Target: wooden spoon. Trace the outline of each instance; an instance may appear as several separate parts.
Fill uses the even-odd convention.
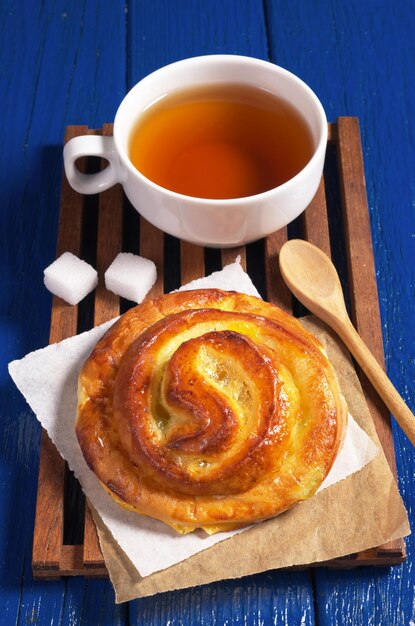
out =
[[[340,282],[337,272],[331,261],[319,248],[303,240],[290,240],[282,246],[279,257],[280,270],[287,285],[300,302],[304,304],[308,309],[335,330],[357,361],[414,446],[415,446],[415,418],[381,367],[375,359],[353,326],[347,313]]]

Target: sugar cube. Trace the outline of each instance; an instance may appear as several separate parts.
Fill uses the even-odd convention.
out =
[[[140,303],[156,281],[157,274],[156,267],[153,261],[131,253],[119,253],[105,273],[105,284],[107,289],[122,297],[134,302]]]
[[[97,272],[93,267],[70,252],[65,252],[44,270],[44,284],[49,291],[63,299],[68,303],[73,305],[78,303],[97,286],[98,282]]]

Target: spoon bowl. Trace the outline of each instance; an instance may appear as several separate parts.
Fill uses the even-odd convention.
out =
[[[331,326],[337,323],[338,319],[343,320],[348,319],[341,284],[336,269],[328,256],[315,246],[304,240],[291,240],[282,247],[279,258],[280,269],[284,280],[292,292],[309,310]]]

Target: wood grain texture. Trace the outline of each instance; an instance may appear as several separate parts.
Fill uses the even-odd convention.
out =
[[[290,292],[283,280],[278,268],[278,258],[280,250],[283,245],[288,239],[287,228],[283,228],[267,237],[265,243],[265,253],[267,261],[265,268],[266,285],[267,293],[267,299],[292,315],[292,297]]]
[[[84,533],[84,538],[80,563],[83,571],[84,566],[92,571],[97,571],[98,575],[106,576],[108,572],[102,572],[103,555],[100,546],[97,531],[88,502],[85,508]]]
[[[188,590],[160,594],[154,599],[145,598],[130,603],[130,616],[138,625],[157,624],[163,625],[173,623],[172,615],[180,615],[180,626],[194,626],[195,624],[220,626],[229,624],[233,625],[244,624],[251,626],[274,624],[279,626],[303,624],[314,624],[314,607],[311,601],[312,597],[308,592],[308,586],[311,582],[310,575],[306,572],[286,571],[282,572],[275,571],[232,581],[226,581]]]
[[[346,219],[346,238],[352,236],[354,240],[352,246],[356,247],[356,242],[362,235],[366,238],[366,242],[359,241],[358,251],[366,256],[367,263],[363,265],[365,271],[361,274],[357,253],[348,246],[349,271],[352,277],[352,286],[354,311],[358,310],[359,315],[362,319],[362,304],[369,301],[359,293],[359,286],[370,282],[368,272],[372,273],[370,286],[372,293],[368,295],[377,305],[378,300],[373,269],[373,258],[371,236],[365,187],[361,183],[358,187],[359,197],[355,197],[355,185],[364,179],[364,174],[361,154],[359,129],[352,117],[345,122],[344,118],[336,124],[329,124],[329,140],[338,146],[341,167],[347,170],[346,178],[342,178],[344,198],[346,186],[351,188],[351,197],[347,196],[347,203],[349,220]],[[306,239],[317,246],[331,258],[330,236],[323,177],[316,195],[304,214],[304,230]],[[367,399],[378,429],[381,434],[380,440],[393,473],[396,478],[396,464],[391,433],[391,425],[387,411],[380,398],[366,379],[365,375],[361,373]],[[365,319],[363,328],[370,347],[374,346],[376,355],[380,364],[384,364],[382,339],[378,309],[375,313],[375,318]],[[377,555],[385,553],[391,556],[395,552],[402,560],[406,553],[404,541],[397,539],[377,548]],[[351,133],[345,133],[345,126],[351,126]],[[356,166],[357,170],[350,172],[351,162]],[[358,229],[359,237],[355,236]],[[342,146],[345,154],[342,154]]]
[[[129,63],[128,82],[130,87],[146,75],[162,66],[180,59],[205,54],[242,54],[267,59],[267,42],[262,1],[256,0],[228,0],[224,3],[217,0],[193,0],[191,6],[186,6],[179,0],[155,0],[150,3],[132,2],[128,11],[128,45]],[[162,46],[155,43],[162,42]]]
[[[99,207],[97,235],[96,269],[98,273],[99,283],[95,291],[94,306],[94,325],[99,325],[119,315],[120,311],[119,296],[105,289],[104,273],[122,250],[123,228],[123,191],[121,185],[117,185],[100,194],[99,199]],[[106,136],[112,135],[112,125],[104,124],[102,134]]]
[[[325,190],[324,179],[322,179],[316,194],[303,215],[304,233],[304,238],[318,247],[328,256],[331,257],[330,235],[329,230]]]
[[[229,264],[234,263],[238,256],[240,257],[240,263],[245,272],[247,270],[246,247],[244,246],[240,246],[235,248],[221,249],[221,262],[223,267]]]
[[[69,124],[86,124],[96,128],[111,120],[127,87],[162,64],[191,55],[222,52],[246,54],[271,59],[302,77],[317,92],[331,121],[339,115],[358,115],[363,139],[363,150],[387,371],[413,410],[415,402],[413,383],[415,366],[413,343],[415,312],[414,279],[415,214],[412,207],[415,191],[415,103],[412,92],[415,51],[415,16],[412,0],[373,2],[324,2],[277,0],[235,2],[162,0],[120,3],[79,0],[74,7],[63,0],[34,3],[6,0],[0,4],[2,35],[0,43],[3,137],[0,147],[2,190],[1,231],[8,235],[0,249],[2,292],[0,333],[4,363],[48,342],[50,297],[42,287],[42,270],[54,259],[61,169],[61,151],[64,128]],[[414,621],[414,539],[407,539],[408,559],[405,565],[381,573],[369,568],[356,571],[277,572],[187,592],[167,594],[116,608],[109,582],[75,579],[38,584],[31,579],[30,562],[40,430],[22,399],[5,375],[0,389],[3,414],[0,423],[0,591],[0,624],[167,624],[289,624],[406,626]],[[400,488],[413,526],[415,493],[413,450],[399,428],[394,430]]]
[[[199,278],[205,276],[204,248],[187,242],[180,242],[180,256],[181,278],[181,284],[184,285],[191,281]]]
[[[353,320],[360,335],[380,365],[384,364],[383,347],[377,288],[372,250],[371,235],[365,188],[359,181],[363,181],[363,164],[360,146],[358,120],[354,118],[339,118],[338,124],[339,161],[341,176],[341,186],[343,201],[344,221],[346,232],[348,267],[349,265],[351,301]],[[363,386],[369,407],[372,413],[380,412],[385,419],[376,421],[377,431],[392,470],[396,472],[392,449],[388,446],[391,439],[391,425],[387,411],[380,405],[378,396],[368,381],[363,381]]]
[[[147,221],[144,218],[140,217],[140,255],[153,261],[156,265],[157,275],[156,282],[148,293],[146,297],[150,299],[162,295],[164,292],[164,236],[162,232]]]
[[[42,452],[39,465],[38,488],[39,497],[37,498],[32,557],[33,570],[55,569],[58,571],[61,554],[61,548],[63,540],[63,515],[65,464],[45,431],[42,431]]]
[[[65,466],[65,462],[53,446],[45,433],[42,436],[42,451],[39,464],[39,477],[32,559],[34,569],[53,568],[58,568],[63,537],[63,501]],[[70,252],[79,257],[81,252],[81,241],[83,206],[83,197],[73,191],[63,175],[62,188],[62,197],[57,244],[56,257],[60,256],[65,252]],[[50,343],[56,343],[77,333],[78,307],[69,305],[55,296],[53,309],[51,317],[50,338]],[[66,133],[65,141],[86,132],[86,127],[69,128]]]

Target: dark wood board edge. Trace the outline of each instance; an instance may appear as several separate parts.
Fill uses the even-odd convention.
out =
[[[39,468],[38,483],[32,553],[32,565],[33,571],[40,569],[51,571],[58,570],[61,556],[61,548],[63,540],[63,506],[65,471],[65,463],[44,429],[42,430],[41,449]]]
[[[64,482],[66,463],[53,445],[44,430],[42,434],[39,467],[39,473],[32,555],[32,568],[43,567],[50,567],[54,569],[59,565],[61,549],[63,538],[63,516]],[[63,174],[56,257],[67,251],[79,256],[81,247],[82,215],[83,198],[70,187],[65,175]],[[49,343],[54,343],[76,334],[77,330],[78,307],[68,305],[54,295],[52,307]],[[65,143],[75,136],[85,134],[88,130],[86,126],[75,126],[66,128]]]
[[[342,205],[347,253],[349,281],[353,321],[361,337],[384,370],[385,366],[383,341],[370,222],[366,191],[363,158],[358,119],[353,117],[340,117],[337,121],[339,171],[341,183]],[[397,473],[392,428],[389,411],[361,369],[357,367],[357,371],[369,409],[371,413],[380,442],[393,475],[397,481]],[[397,539],[381,547],[385,551],[400,551],[405,555],[404,539]]]
[[[357,118],[338,118],[339,164],[345,233],[352,312],[353,321],[360,335],[381,366],[385,367],[381,322],[369,217],[364,176],[363,161],[358,122]],[[387,409],[378,399],[378,395],[365,377],[359,371],[367,401],[373,417],[378,435],[392,471],[396,478],[396,468],[390,417]]]
[[[265,241],[265,278],[267,297],[268,301],[278,306],[288,313],[292,314],[292,298],[291,293],[284,281],[279,270],[278,257],[283,244],[288,240],[287,228],[285,227],[267,237]]]
[[[63,546],[61,560],[57,569],[49,569],[40,567],[33,570],[34,578],[52,580],[61,578],[65,576],[83,576],[87,578],[108,578],[108,571],[103,562],[94,566],[86,567],[83,561],[83,553],[82,546],[78,545],[69,546]],[[359,553],[341,558],[299,566],[295,566],[283,569],[287,571],[302,571],[308,568],[315,568],[326,567],[330,569],[335,569],[346,570],[369,566],[384,567],[388,567],[399,565],[404,562],[405,558],[399,553],[391,553],[386,556],[379,554],[378,548],[363,551]]]
[[[61,557],[58,570],[53,571],[42,568],[36,568],[32,571],[35,579],[45,579],[52,580],[61,578],[65,576],[81,576],[97,578],[108,578],[108,571],[105,566],[100,564],[99,566],[87,568],[84,564],[83,559],[83,549],[82,545],[63,545],[61,552]]]

